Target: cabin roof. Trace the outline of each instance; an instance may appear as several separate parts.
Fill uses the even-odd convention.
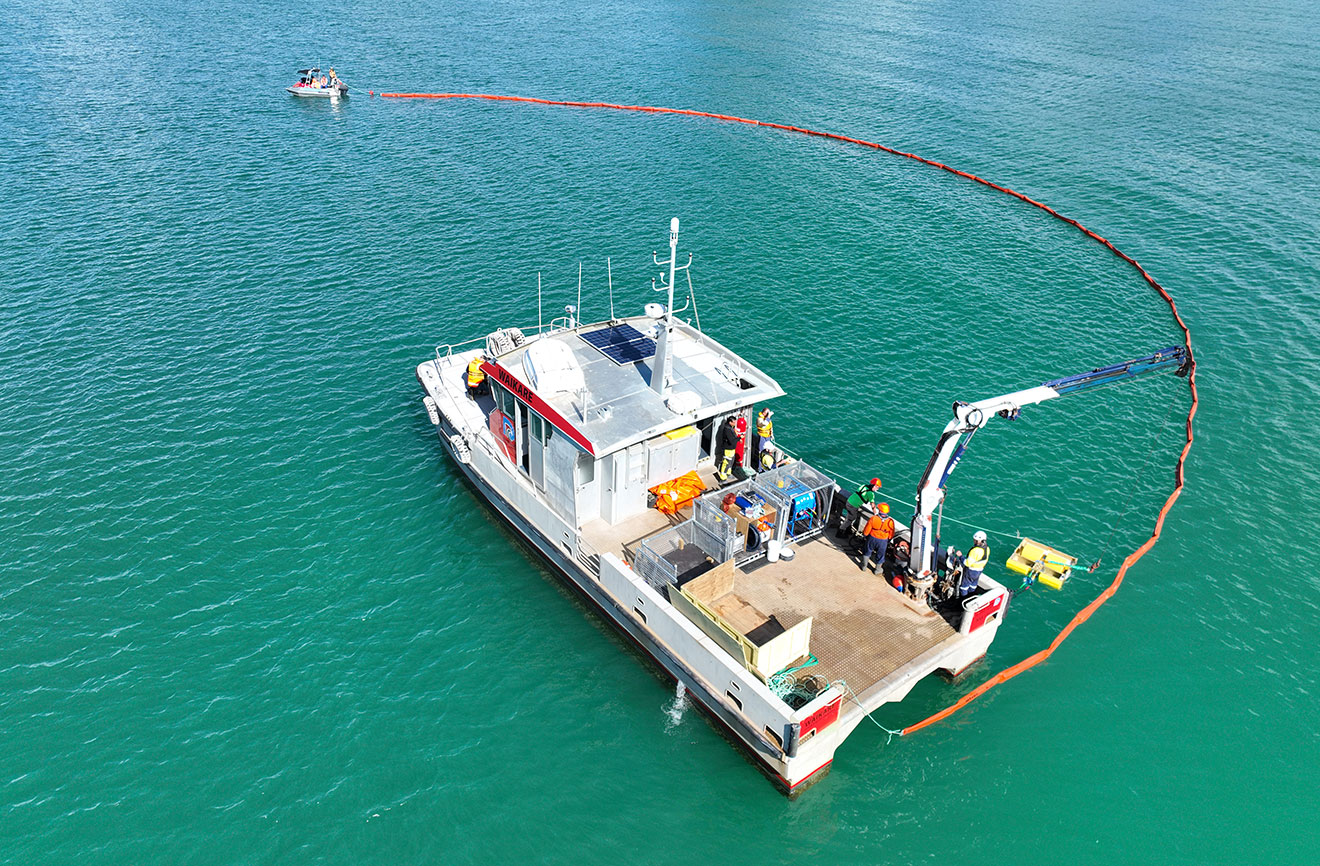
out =
[[[681,320],[675,320],[672,341],[672,394],[691,393],[697,396],[689,399],[696,408],[679,415],[649,386],[655,356],[631,363],[618,364],[581,337],[611,326],[627,324],[654,338],[658,321],[645,315],[626,319],[582,325],[546,332],[531,339],[528,343],[496,357],[501,374],[512,376],[584,438],[590,447],[577,443],[598,457],[700,420],[780,396],[784,393],[776,381],[728,349]],[[582,372],[585,388],[582,392],[544,393],[534,390],[522,360],[529,346],[540,340],[553,340],[567,346]],[[545,413],[551,422],[563,429],[556,419]]]

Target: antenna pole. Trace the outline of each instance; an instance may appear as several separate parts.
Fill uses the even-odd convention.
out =
[[[579,267],[578,292],[576,314],[577,323],[580,324],[582,320],[581,311],[582,270],[583,266],[580,260]]]
[[[677,243],[679,227],[679,218],[673,217],[670,224],[670,254],[668,282],[666,286],[668,302],[657,340],[657,350],[650,385],[652,390],[665,399],[669,396],[672,379],[672,341],[674,325],[673,306],[675,276],[678,271],[689,269],[691,262],[691,254],[686,265],[677,266]],[[657,265],[662,265],[654,252],[652,261]]]
[[[538,334],[543,331],[542,300],[541,272],[538,271],[537,279],[538,283]]]
[[[677,251],[677,242],[679,226],[679,219],[675,217],[670,220],[670,241],[671,255],[669,265],[668,292],[668,301],[666,309],[666,318],[665,322],[666,330],[672,329],[673,319],[672,315],[674,291],[674,281]]]
[[[615,319],[612,288],[612,268],[610,258],[607,256],[607,275],[609,288],[610,310],[610,319],[612,323]]]

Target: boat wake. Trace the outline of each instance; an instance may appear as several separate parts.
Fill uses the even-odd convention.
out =
[[[666,731],[672,730],[681,724],[685,714],[685,710],[689,704],[685,685],[680,680],[677,684],[674,698],[666,706],[665,711],[668,718],[666,725]]]

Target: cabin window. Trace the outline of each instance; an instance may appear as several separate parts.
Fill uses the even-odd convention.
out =
[[[511,419],[515,417],[517,402],[516,398],[506,389],[500,388],[498,391],[498,405],[502,413]]]
[[[553,426],[539,415],[531,411],[531,434],[533,439],[539,442],[543,445],[548,444],[552,436]]]
[[[594,457],[583,453],[579,453],[577,459],[578,486],[585,486],[591,484],[595,479],[595,468],[596,462]]]

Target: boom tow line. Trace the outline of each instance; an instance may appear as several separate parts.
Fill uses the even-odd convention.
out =
[[[1185,487],[1185,463],[1193,442],[1193,422],[1198,406],[1195,359],[1192,348],[1190,330],[1180,314],[1173,298],[1137,261],[1117,248],[1113,243],[1075,220],[1024,194],[934,160],[862,139],[800,127],[696,110],[596,102],[569,101],[502,95],[458,93],[379,93],[384,98],[438,99],[461,99],[527,103],[561,107],[590,108],[699,117],[774,129],[850,143],[910,159],[970,180],[1023,201],[1074,227],[1134,268],[1168,305],[1175,321],[1183,333],[1188,358],[1187,375],[1191,402],[1185,422],[1185,441],[1175,467],[1175,485],[1160,509],[1149,538],[1124,559],[1112,583],[1072,618],[1047,647],[996,674],[953,704],[926,718],[901,730],[902,735],[913,733],[950,716],[990,690],[1048,659],[1069,635],[1117,592],[1129,568],[1144,556],[1159,540],[1166,517]]]

